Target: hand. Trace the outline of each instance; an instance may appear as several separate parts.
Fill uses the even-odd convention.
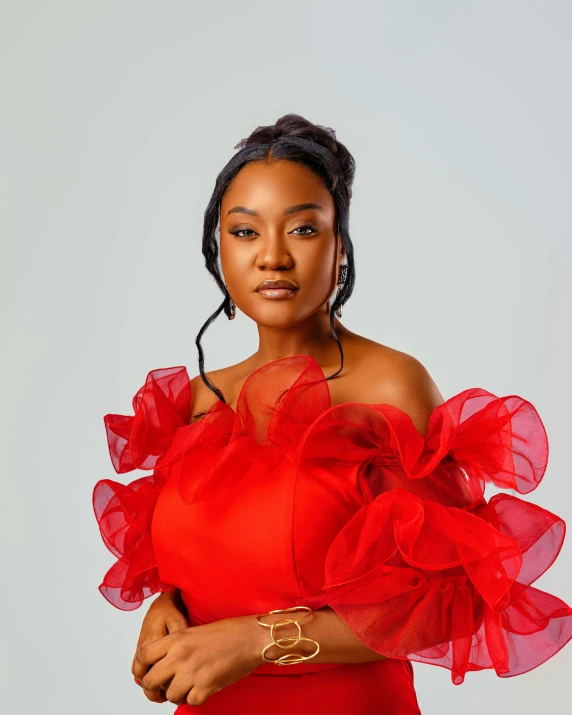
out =
[[[136,658],[137,652],[148,644],[180,629],[188,628],[189,624],[185,614],[186,610],[179,593],[172,592],[163,592],[152,603],[143,621],[140,634],[132,664],[132,672],[136,681],[140,682],[149,668],[143,666]],[[159,688],[150,690],[144,688],[145,696],[153,702],[167,702],[164,692]]]
[[[258,624],[254,615],[234,618],[224,619],[203,625],[177,630],[144,646],[137,652],[135,660],[137,672],[144,673],[141,683],[146,692],[155,693],[163,686],[167,700],[175,704],[203,705],[211,695],[240,679],[251,672],[262,662],[261,650],[268,637]]]

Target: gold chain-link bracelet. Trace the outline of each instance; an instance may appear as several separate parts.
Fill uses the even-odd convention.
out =
[[[302,635],[300,623],[299,622],[311,616],[313,612],[311,608],[306,606],[296,606],[291,608],[272,610],[267,613],[257,616],[257,621],[262,627],[270,628],[272,641],[262,649],[262,656],[267,662],[271,662],[277,665],[285,665],[298,663],[313,658],[319,653],[320,647],[317,641]],[[289,653],[281,656],[276,659],[270,659],[266,657],[266,651],[274,645],[283,649],[294,648],[301,641],[308,641],[315,644],[316,649],[312,654],[304,656],[298,653]],[[260,621],[263,616],[284,613],[291,613],[302,610],[307,612],[298,619],[283,618],[271,624],[264,623]],[[275,629],[285,626],[294,623],[298,631],[298,637],[284,637],[275,639],[274,633]],[[294,641],[289,645],[284,645],[285,642]]]

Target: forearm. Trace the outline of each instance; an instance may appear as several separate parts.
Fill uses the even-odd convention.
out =
[[[317,641],[320,647],[319,653],[306,662],[313,663],[352,663],[376,661],[387,658],[366,646],[338,614],[331,608],[325,607],[318,610],[314,610],[309,618],[304,618],[300,623],[303,636]],[[266,660],[273,660],[288,653],[298,653],[302,655],[309,655],[315,651],[316,647],[312,642],[300,641],[295,647],[284,649],[274,645],[265,652]],[[270,629],[261,626],[255,621],[254,626],[260,633],[255,632],[257,653],[260,657],[260,663],[266,662],[261,654],[262,649],[271,642]],[[295,637],[298,633],[297,626],[290,624],[275,628],[274,633],[275,640],[284,637]],[[304,611],[290,613],[276,614],[262,618],[263,622],[269,624],[285,618],[300,619]],[[283,644],[289,646],[293,641]]]

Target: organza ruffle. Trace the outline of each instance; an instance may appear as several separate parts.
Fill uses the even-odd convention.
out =
[[[116,473],[124,473],[136,469],[149,470],[154,468],[159,458],[164,455],[171,443],[178,428],[190,422],[191,389],[189,377],[185,367],[172,367],[153,370],[148,373],[145,383],[136,393],[132,401],[134,415],[106,414],[104,418],[110,456]]]
[[[179,428],[189,423],[191,399],[190,383],[186,368],[175,367],[155,370],[148,373],[146,381],[133,398],[134,415],[130,416],[111,414],[105,415],[104,419],[111,461],[117,473],[124,473],[135,469],[154,470],[153,474],[135,480],[125,485],[110,479],[97,481],[93,491],[93,507],[104,544],[118,558],[105,575],[99,589],[103,596],[113,605],[122,610],[132,610],[138,608],[145,598],[159,592],[176,590],[172,585],[161,582],[151,540],[151,522],[158,495],[165,481],[166,472],[157,467],[157,463],[170,446]]]
[[[165,393],[162,389],[151,410],[144,409],[137,432],[122,432],[116,463],[125,468],[130,464],[152,465],[156,471],[168,468],[186,505],[206,500],[235,489],[245,464],[263,458],[265,448],[276,448],[296,467],[293,478],[311,478],[312,465],[331,466],[337,474],[347,466],[348,480],[357,470],[363,504],[332,540],[325,563],[322,591],[298,598],[299,605],[332,606],[366,645],[382,655],[434,664],[450,669],[453,682],[459,685],[470,670],[493,669],[501,678],[517,675],[540,665],[565,645],[572,635],[572,609],[561,600],[530,585],[551,566],[561,548],[566,529],[563,520],[540,507],[505,493],[484,500],[485,484],[529,494],[544,477],[548,458],[547,434],[534,405],[517,396],[498,397],[480,388],[471,388],[451,397],[432,411],[425,437],[417,430],[408,414],[391,405],[354,402],[332,406],[326,377],[313,357],[301,355],[274,361],[254,371],[243,384],[235,409],[218,400],[198,423],[182,424],[175,415],[188,417],[174,390],[168,399],[170,420],[153,419]],[[174,382],[182,390],[187,373]],[[115,419],[115,435],[123,423]]]
[[[435,479],[443,465],[454,463],[465,474],[464,499],[470,493],[476,501],[481,497],[486,483],[525,494],[536,488],[545,473],[548,457],[548,442],[544,426],[533,405],[518,396],[498,397],[480,388],[467,389],[436,407],[430,417],[426,436],[421,435],[408,414],[391,405],[353,402],[332,406],[326,379],[316,360],[303,355],[280,359],[255,370],[245,382],[238,397],[236,410],[217,400],[201,421],[187,426],[157,465],[164,466],[176,462],[180,496],[188,505],[232,486],[232,464],[238,454],[247,454],[253,445],[278,447],[291,462],[299,465],[316,460],[346,464],[397,463],[410,480],[426,480],[443,493],[451,485]]]
[[[330,605],[371,649],[389,657],[407,658],[449,668],[453,683],[462,684],[467,671],[493,668],[500,677],[514,676],[535,668],[556,653],[572,636],[572,610],[562,600],[529,586],[553,563],[561,548],[566,524],[552,513],[510,495],[500,494],[473,511],[447,506],[397,487],[381,494],[360,509],[336,536],[327,555],[323,593],[298,602],[316,608]]]

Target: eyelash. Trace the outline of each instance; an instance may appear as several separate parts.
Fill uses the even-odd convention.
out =
[[[253,231],[250,229],[239,229],[235,231],[230,231],[231,234],[236,236],[239,238],[250,238],[247,236],[239,236],[238,234],[242,233],[246,231]],[[303,225],[295,228],[294,231],[301,229],[309,228],[312,229],[312,233],[316,233],[317,229],[313,225],[307,224],[308,225]],[[310,233],[303,234],[296,234],[294,235],[308,236],[313,235]]]

